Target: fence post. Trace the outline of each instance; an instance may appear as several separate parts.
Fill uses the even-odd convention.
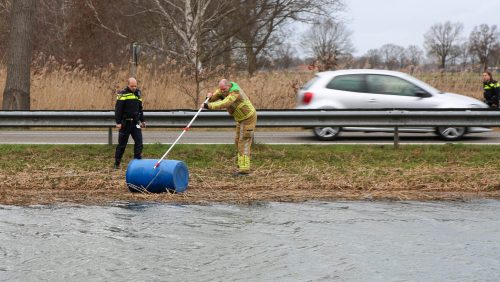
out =
[[[113,144],[112,139],[112,127],[109,127],[108,130],[108,145],[112,145]]]
[[[399,129],[396,125],[394,133],[394,146],[397,147],[399,146]]]

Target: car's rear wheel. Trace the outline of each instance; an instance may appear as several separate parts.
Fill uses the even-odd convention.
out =
[[[312,129],[314,133],[317,138],[318,139],[324,141],[330,141],[336,139],[339,135],[341,131],[341,127],[316,127]]]
[[[466,128],[464,127],[437,127],[436,132],[441,139],[448,141],[453,141],[462,139],[466,132]]]

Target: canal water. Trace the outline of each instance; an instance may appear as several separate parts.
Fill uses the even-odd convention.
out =
[[[20,207],[14,206],[0,206],[0,281],[500,281],[500,202],[491,200],[466,202],[348,202],[260,203],[249,206],[220,204],[200,205],[180,205],[149,203],[116,203],[106,206],[89,206],[69,205]]]

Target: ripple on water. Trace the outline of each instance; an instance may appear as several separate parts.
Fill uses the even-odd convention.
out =
[[[0,206],[0,280],[240,280],[340,280],[344,281],[429,280],[471,280],[494,281],[500,271],[500,205],[498,201],[476,201],[472,202],[319,202],[297,203],[261,203],[247,206],[227,205],[172,205],[153,203],[118,203],[108,206],[85,206],[69,205],[22,207]]]

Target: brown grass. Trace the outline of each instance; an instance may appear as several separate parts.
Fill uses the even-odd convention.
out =
[[[313,200],[455,200],[464,200],[478,198],[500,198],[500,174],[488,171],[483,168],[462,167],[453,163],[448,167],[416,167],[411,169],[351,167],[347,170],[323,165],[305,165],[299,174],[296,170],[272,165],[272,161],[255,169],[252,175],[244,178],[234,178],[226,170],[220,169],[212,170],[196,168],[190,171],[191,177],[187,192],[180,194],[165,193],[159,194],[130,193],[124,182],[125,171],[108,169],[92,170],[70,169],[52,166],[47,174],[47,168],[21,171],[14,173],[0,172],[0,204],[14,205],[48,204],[63,202],[70,202],[86,204],[104,204],[116,201],[144,201],[190,203],[224,202],[229,203],[249,203],[259,201],[275,201],[298,202]]]
[[[464,200],[476,198],[500,198],[500,165],[498,158],[500,146],[469,146],[461,145],[439,146],[405,146],[397,149],[390,146],[352,146],[348,145],[318,146],[269,145],[255,144],[253,152],[252,173],[249,177],[236,178],[231,175],[234,165],[235,148],[225,145],[211,145],[201,146],[180,144],[172,155],[172,159],[183,160],[189,167],[190,178],[187,192],[180,194],[145,194],[129,192],[125,182],[126,165],[120,170],[112,170],[114,147],[103,145],[0,145],[0,204],[15,205],[48,204],[63,202],[91,204],[104,204],[115,201],[146,201],[192,203],[223,202],[230,203],[249,203],[259,201],[295,201],[348,199],[353,200]],[[165,144],[145,145],[144,157],[159,156],[165,151]],[[122,164],[129,163],[127,157]],[[126,153],[130,157],[130,147]]]
[[[88,71],[80,64],[75,67],[57,64],[53,61],[49,60],[40,67],[33,71],[31,90],[31,110],[113,110],[116,91],[125,86],[124,82],[128,75],[126,70],[111,65],[107,68],[98,70]],[[258,109],[286,109],[293,108],[295,104],[296,90],[314,76],[314,72],[278,72],[273,71],[256,73],[253,77],[243,74],[234,74],[229,77],[240,84]],[[144,106],[146,110],[194,109],[198,107],[192,97],[195,90],[193,82],[170,69],[152,69],[150,65],[138,68],[138,76],[144,97]],[[482,95],[480,77],[477,73],[413,73],[414,76],[443,91],[458,93],[481,99]],[[199,97],[203,98],[207,92],[213,89],[217,82],[217,78],[212,81],[205,83]],[[6,74],[5,67],[0,67],[0,89],[4,89]],[[3,98],[0,94],[0,104]]]
[[[429,84],[442,91],[450,92],[455,93],[466,95],[481,100],[483,99],[483,93],[481,77],[479,74],[475,73],[468,72],[450,73],[441,73],[436,72],[432,73],[416,73],[415,76],[421,80]]]

